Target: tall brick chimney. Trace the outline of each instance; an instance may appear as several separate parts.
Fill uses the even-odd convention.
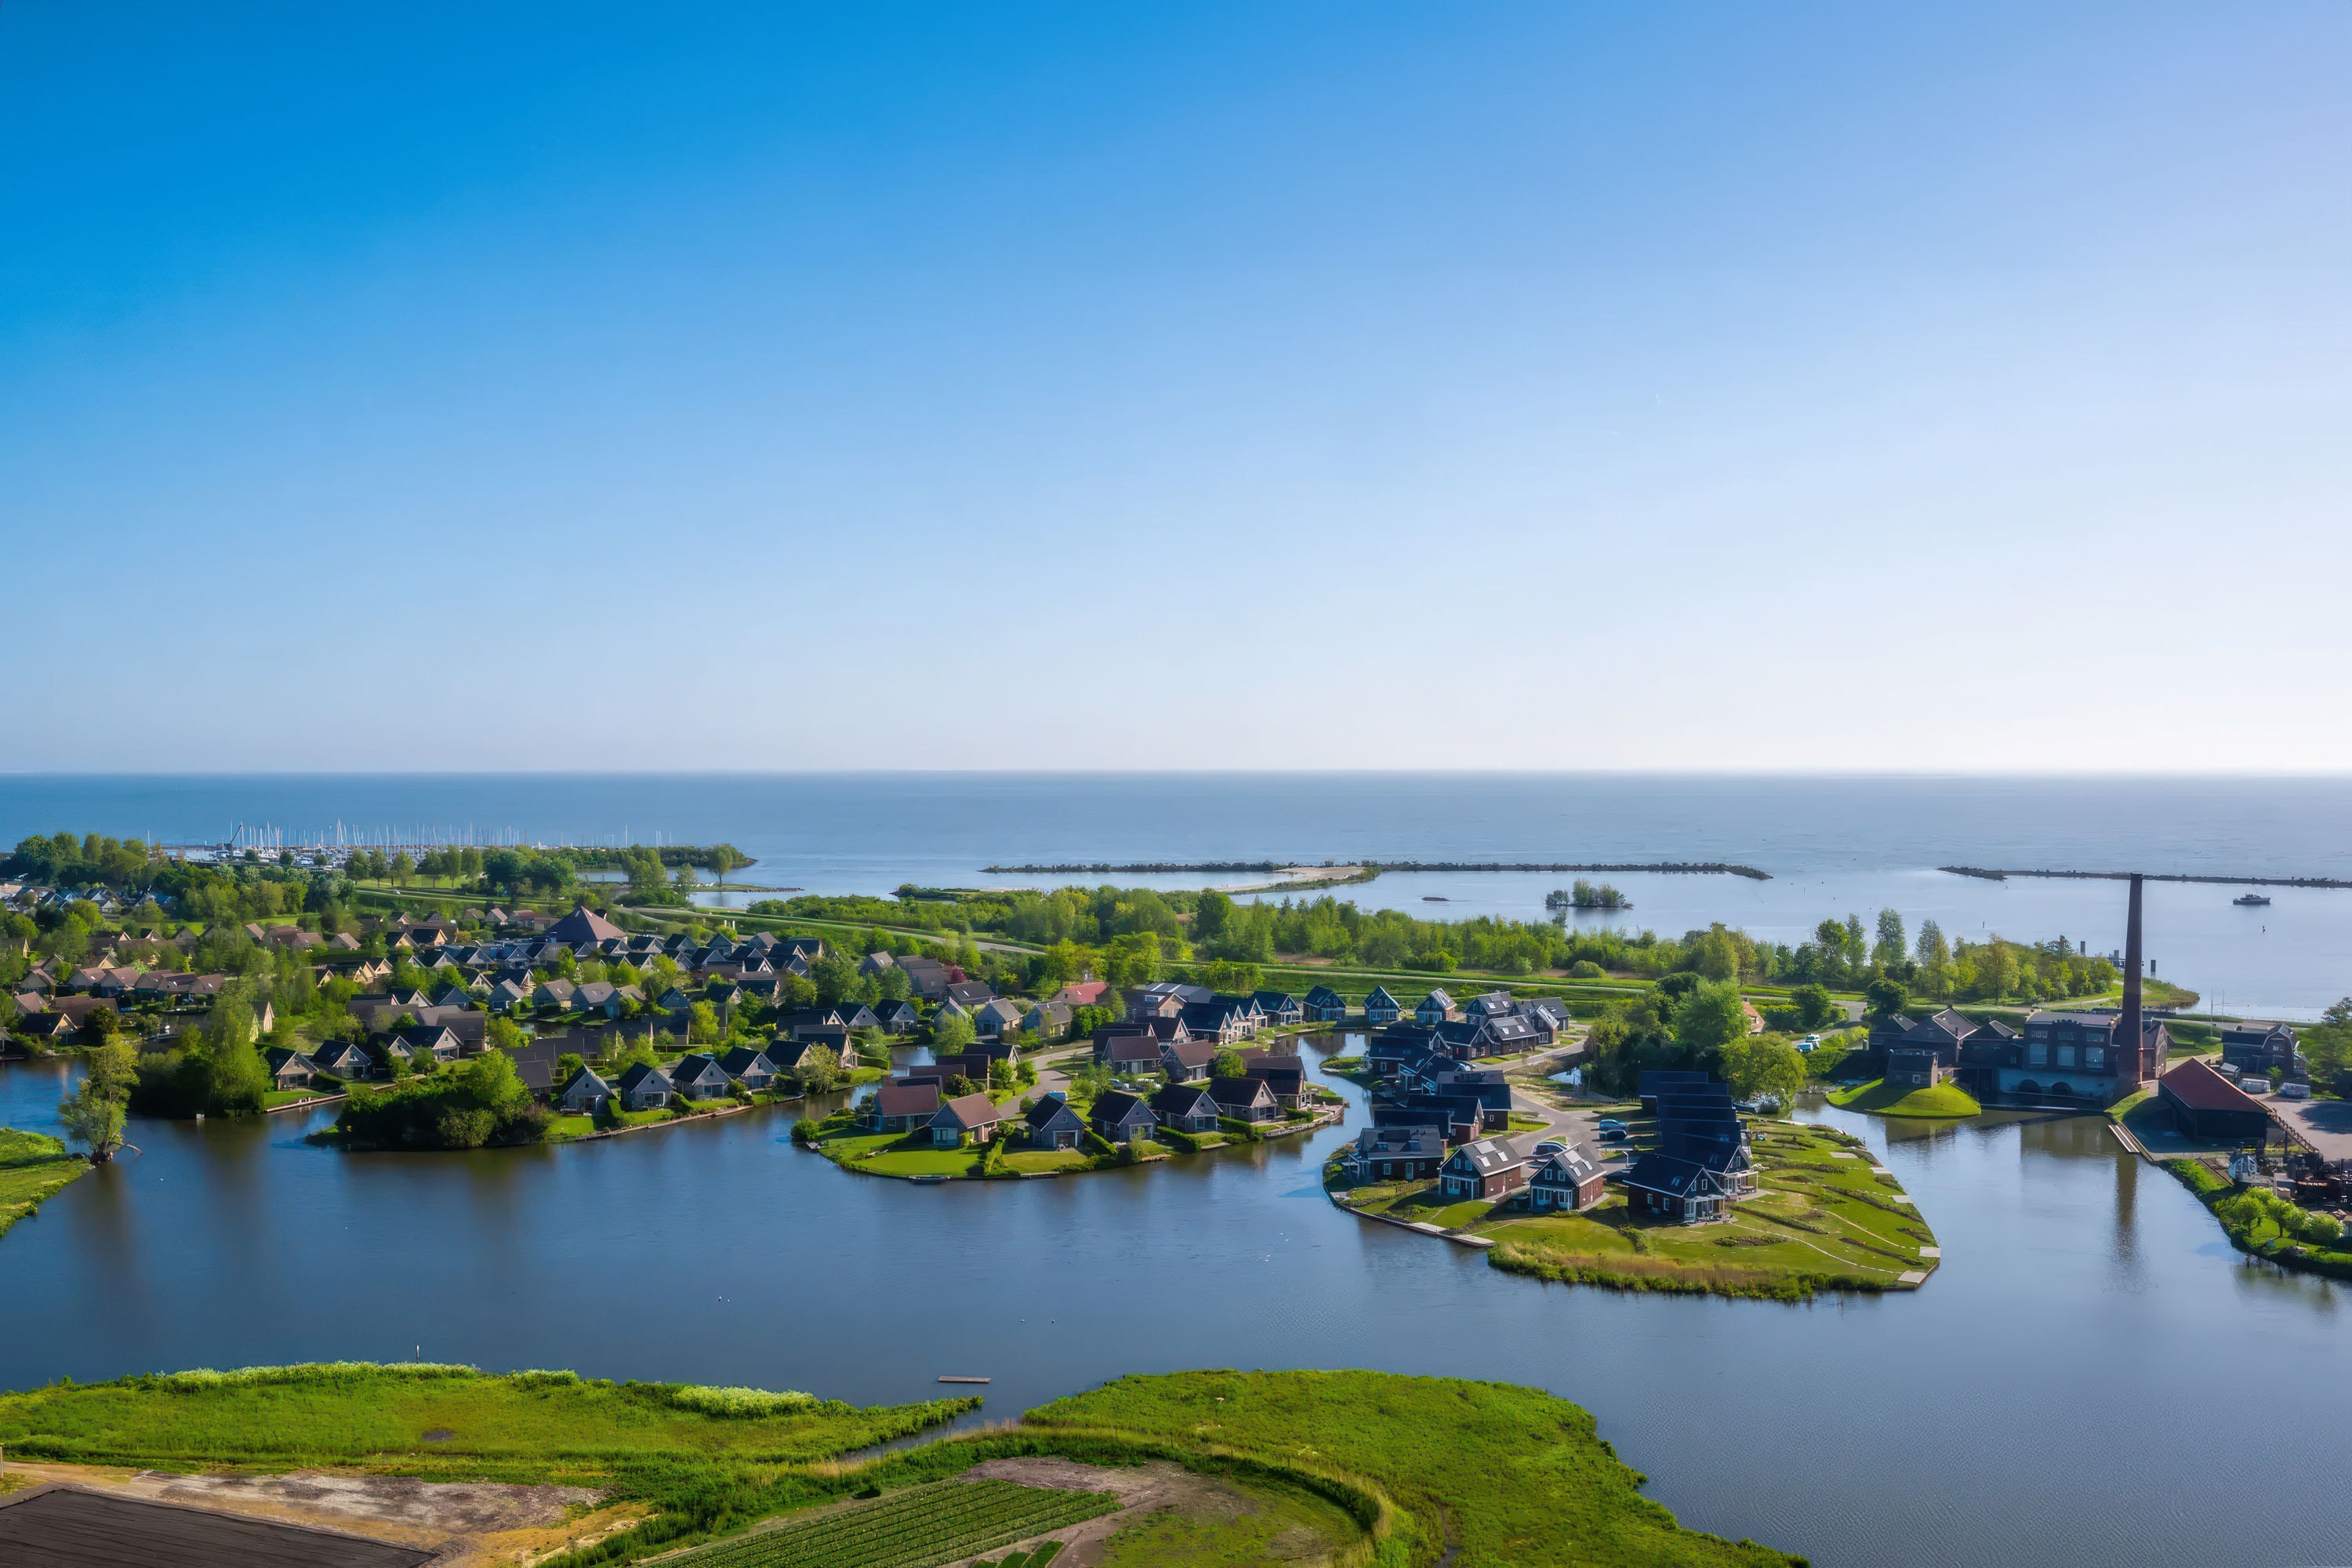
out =
[[[2143,876],[2137,873],[2130,875],[2126,938],[2124,956],[2122,1012],[2116,1040],[2119,1089],[2129,1091],[2144,1087],[2146,1077],[2143,1047],[2142,943]]]

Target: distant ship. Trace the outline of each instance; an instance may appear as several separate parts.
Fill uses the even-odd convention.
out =
[[[2268,896],[2250,892],[2240,896],[2233,900],[2234,905],[2242,907],[2267,907],[2273,902]]]

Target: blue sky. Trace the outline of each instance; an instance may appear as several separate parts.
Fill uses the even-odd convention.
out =
[[[16,0],[0,8],[0,546],[9,565],[0,768],[1392,767],[2086,769],[2351,768],[2352,580],[2352,14],[2339,5],[2195,6],[1077,5],[125,5]]]

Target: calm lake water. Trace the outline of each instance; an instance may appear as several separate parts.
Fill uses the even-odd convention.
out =
[[[1612,876],[1636,900],[1629,915],[1582,917],[1675,934],[1720,920],[1772,941],[1800,941],[1824,917],[1896,907],[1911,928],[1932,915],[1954,936],[2068,937],[2104,952],[2121,945],[2124,897],[2116,884],[1961,879],[1935,871],[1938,865],[2352,878],[2352,779],[2102,780],[1516,775],[888,775],[0,777],[0,844],[59,828],[217,842],[240,821],[308,834],[348,827],[562,841],[732,842],[759,859],[740,879],[823,892],[887,892],[903,883],[967,886],[1040,880],[981,874],[987,864],[1255,860],[1720,861],[1754,865],[1773,874],[1769,883],[1727,877]],[[2309,1017],[2352,989],[2352,891],[2275,890],[2269,910],[2232,908],[2233,888],[2158,884],[2149,889],[2147,945],[2158,975],[2192,987],[2215,1005],[2257,1016]],[[1566,875],[1390,875],[1336,895],[1433,917],[1489,913],[1539,920],[1544,894]],[[1198,887],[1202,877],[1135,877],[1122,882]]]
[[[0,1386],[195,1365],[403,1356],[805,1390],[860,1402],[930,1398],[939,1374],[988,1375],[991,1418],[1131,1372],[1208,1366],[1353,1366],[1536,1383],[1580,1404],[1685,1523],[1807,1552],[1822,1564],[2291,1564],[2352,1560],[2352,1519],[2341,1506],[2344,1291],[2242,1266],[2201,1209],[2166,1175],[2122,1157],[2096,1121],[2016,1121],[1888,1138],[1877,1121],[1818,1110],[1878,1146],[1940,1235],[1946,1264],[1920,1293],[1791,1306],[1618,1295],[1514,1279],[1467,1250],[1351,1218],[1320,1194],[1318,1162],[1348,1130],[1139,1171],[1038,1182],[921,1186],[852,1175],[791,1146],[781,1110],[563,1149],[438,1156],[337,1156],[299,1142],[320,1115],[229,1124],[132,1124],[142,1152],[82,1179],[0,1242]],[[67,1070],[39,1064],[0,1070],[0,1123],[48,1123]]]

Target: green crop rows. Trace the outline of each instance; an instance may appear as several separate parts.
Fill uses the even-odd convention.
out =
[[[1113,1494],[1027,1487],[1003,1480],[947,1480],[908,1489],[875,1501],[703,1547],[673,1560],[673,1568],[932,1568],[1118,1510],[1120,1504]]]
[[[1046,1568],[1062,1549],[1062,1542],[1048,1542],[1030,1552],[1016,1552],[993,1563],[984,1562],[975,1564],[973,1568]]]

